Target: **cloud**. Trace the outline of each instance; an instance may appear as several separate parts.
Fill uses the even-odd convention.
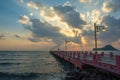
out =
[[[16,38],[20,38],[20,36],[16,34],[14,35]]]
[[[4,39],[5,37],[5,35],[4,34],[0,34],[0,39]]]
[[[33,15],[32,11],[29,15],[32,16],[33,16]]]
[[[87,3],[93,1],[91,0],[79,0],[79,2],[83,3]]]
[[[44,20],[51,23],[51,20],[53,24],[53,21],[57,21],[55,20],[59,21],[57,20],[61,21],[59,20],[60,18],[55,12],[53,8],[54,7],[47,8],[49,7],[46,7],[42,8],[40,12],[40,16],[44,18]],[[49,13],[49,14],[48,15],[48,13]]]
[[[119,47],[120,41],[120,37],[119,40],[111,44],[114,46],[119,49],[120,49],[120,45]]]
[[[46,6],[42,5],[44,4],[34,2],[32,1],[31,1],[27,3],[28,8],[29,7],[37,10]]]
[[[110,0],[112,1],[107,1],[103,3],[103,7],[102,8],[103,12],[107,12],[108,13],[112,11],[115,12],[120,10],[119,6],[120,8],[120,1],[118,0]]]
[[[31,30],[35,33],[34,36],[38,37],[42,37],[46,36],[47,37],[55,36],[56,37],[61,35],[57,32],[60,30],[60,29],[56,27],[54,27],[50,24],[46,22],[40,22],[39,19],[33,19],[29,20],[32,22],[33,27],[30,29],[28,30]],[[34,29],[32,29],[32,28],[33,28]]]
[[[25,2],[23,1],[25,0],[20,0],[21,3]]]
[[[37,3],[31,1],[27,3],[27,6],[38,10],[39,8],[40,10],[40,18],[43,18],[40,20],[41,19],[32,18],[34,19],[29,19],[29,17],[25,15],[21,16],[19,20],[19,21],[22,25],[23,23],[26,30],[27,29],[31,34],[28,39],[29,40],[33,42],[40,42],[42,41],[51,42],[51,41],[57,44],[60,44],[64,42],[65,40],[65,39],[75,43],[81,43],[81,33],[82,33],[80,29],[78,28],[81,28],[85,23],[86,22],[82,20],[80,16],[80,13],[76,10],[75,9],[72,5],[67,2],[63,5],[55,6],[48,7],[40,3],[41,4]],[[13,35],[17,38],[20,38],[20,36],[18,35]],[[34,14],[32,13],[28,14],[31,16]],[[29,25],[27,24],[32,23]]]
[[[21,16],[18,22],[20,22],[22,24],[27,24],[29,21],[29,17],[25,15],[24,15],[22,16]]]
[[[86,24],[86,23],[81,16],[81,14],[68,2],[67,2],[62,5],[57,6],[53,6],[49,8],[44,5],[44,9],[43,7],[40,12],[40,16],[43,17],[44,20],[51,24],[55,26],[59,26],[57,27],[63,26],[67,28],[71,28],[69,27],[76,28],[82,28],[83,25]]]
[[[62,19],[64,21],[70,26],[76,28],[81,28],[82,26],[83,25],[87,23],[80,18],[80,13],[76,10],[75,9],[73,6],[69,5],[58,5],[60,6],[55,6],[53,7],[55,11]]]
[[[39,9],[39,6],[35,3],[31,1],[32,2],[28,2],[27,5],[27,6],[37,10]]]
[[[27,39],[33,42],[51,42],[52,40],[48,38],[44,37],[37,37],[34,36],[30,37]]]
[[[103,3],[102,11],[107,12],[108,13],[112,11],[113,9],[114,8],[112,3],[108,1]]]
[[[50,24],[46,22],[42,22],[38,19],[31,19],[30,21],[32,22],[32,26],[27,26],[26,29],[30,31],[32,34],[32,36],[27,39],[33,42],[37,42],[44,41],[48,42],[52,41],[57,44],[59,44],[63,43],[65,39],[68,40],[69,40],[76,43],[80,43],[81,42],[80,39],[80,35],[73,37],[68,37],[60,32],[62,30],[60,28],[53,26]]]
[[[118,41],[118,40],[120,37],[119,33],[120,35],[120,19],[115,19],[115,18],[110,16],[109,14],[108,16],[104,16],[103,21],[103,25],[104,23],[107,27],[108,26],[107,30],[105,30],[107,31],[101,34],[100,35],[100,39],[101,39],[107,43],[109,42],[110,43],[117,41]]]
[[[45,21],[55,27],[61,28],[60,29],[59,33],[65,36],[63,37],[61,38],[63,38],[62,40],[62,42],[64,38],[65,40],[65,37],[69,40],[74,42],[77,43],[81,43],[81,35],[80,35],[82,32],[80,28],[86,23],[83,19],[83,17],[81,17],[80,13],[76,11],[74,7],[72,7],[72,5],[68,2],[67,2],[63,5],[55,6],[49,7],[51,8],[45,7],[41,10],[40,15]],[[77,32],[75,32],[73,31],[78,31],[78,34]],[[77,33],[77,37],[76,34],[76,33]]]
[[[90,12],[86,12],[86,14],[82,14],[81,12],[81,17],[85,22],[86,20],[86,25],[83,25],[82,29],[83,31],[83,35],[85,31],[91,31],[89,32],[94,31],[94,24],[93,26],[94,23],[99,24],[101,24],[103,19],[103,16],[100,10],[98,9],[94,9]]]
[[[45,21],[53,26],[57,27],[61,29],[60,32],[67,36],[70,36],[71,32],[72,34],[72,30],[71,27],[67,24],[68,23],[62,20],[62,17],[59,16],[55,11],[53,7],[47,8],[47,7],[43,9],[42,9],[40,13],[40,15],[44,20]],[[48,15],[48,13],[49,13],[49,14]]]
[[[55,37],[56,39],[62,37],[63,37],[65,36],[59,33],[60,29],[61,28],[54,27],[50,24],[46,22],[42,22],[38,19],[31,19],[30,21],[32,22],[32,26],[27,26],[26,29],[32,32],[32,38],[30,38],[28,39],[34,42],[38,42],[42,40],[38,38],[46,38],[51,39],[52,37],[53,41]],[[55,42],[57,42],[56,40]]]
[[[98,38],[98,42],[99,46],[102,46],[107,44],[111,44],[119,40],[120,38],[120,34],[119,36],[120,32],[120,25],[119,27],[120,23],[120,19],[115,19],[117,18],[111,17],[109,14],[108,16],[104,16],[101,21],[102,21],[101,24],[102,26],[102,24],[106,26],[104,27],[107,27],[106,32],[100,32],[102,31],[98,32],[97,36]],[[89,44],[94,45],[94,28],[92,29],[91,30],[88,26],[88,29],[84,29],[83,28],[82,36],[84,36],[85,37],[88,43]],[[82,27],[84,28],[86,26]]]
[[[96,9],[95,9],[93,10],[92,11],[90,17],[91,18],[91,22],[94,23],[100,24],[102,22],[102,18],[103,16],[101,14],[100,10]]]

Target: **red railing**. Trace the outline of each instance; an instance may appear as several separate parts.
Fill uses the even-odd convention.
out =
[[[103,69],[116,74],[120,75],[120,55],[116,54],[115,56],[114,54],[110,52],[109,54],[105,54],[105,52],[102,52],[98,54],[92,53],[94,52],[90,52],[84,51],[85,52],[81,51],[50,51],[51,53],[59,57],[64,59],[64,60],[68,61],[73,64],[77,67],[82,68],[80,69],[84,68],[83,66],[87,65],[88,67],[88,65],[98,68]]]

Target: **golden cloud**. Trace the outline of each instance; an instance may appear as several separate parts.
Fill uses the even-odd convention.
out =
[[[92,1],[90,0],[79,0],[79,2],[83,3],[87,3]]]
[[[39,8],[37,4],[31,1],[32,2],[28,2],[27,5],[27,6],[35,9],[38,10]]]
[[[102,11],[108,13],[112,11],[113,10],[113,6],[112,6],[111,2],[107,2],[109,1],[103,3]]]
[[[25,15],[24,15],[22,16],[21,16],[18,22],[20,22],[22,24],[27,24],[29,21],[29,17]]]

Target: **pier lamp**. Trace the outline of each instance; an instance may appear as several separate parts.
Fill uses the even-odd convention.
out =
[[[95,51],[97,55],[97,32],[98,32],[102,30],[102,32],[105,32],[106,30],[105,26],[96,25],[96,23],[94,23],[94,27],[95,37]]]

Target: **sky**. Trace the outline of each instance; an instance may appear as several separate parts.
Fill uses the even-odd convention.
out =
[[[119,47],[120,41],[120,11],[120,0],[0,0],[0,50],[5,50],[16,51],[20,50],[25,51],[33,51],[50,50],[57,47],[58,46],[62,49],[66,48],[64,46],[65,42],[67,42],[67,49],[70,50],[92,50],[94,47],[94,23],[99,26],[105,26],[106,31],[102,32],[100,29],[98,33],[97,31],[97,39],[98,47],[102,47],[109,44],[113,46],[118,49],[120,49],[120,45]]]

